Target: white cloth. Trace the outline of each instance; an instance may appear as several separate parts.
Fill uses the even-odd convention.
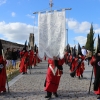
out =
[[[82,49],[82,53],[85,57],[87,53],[86,49]]]
[[[66,38],[65,33],[66,35],[66,26],[65,22],[66,24],[65,15],[65,10],[64,10],[60,12],[55,11],[51,13],[49,12],[43,13],[39,13],[38,18],[38,22],[39,28],[38,33],[39,31],[39,46],[38,51],[39,49],[38,56],[41,58],[43,58],[45,54],[50,58],[53,58],[53,56],[60,56],[58,57],[63,58],[64,54],[65,43],[66,39],[64,38]]]

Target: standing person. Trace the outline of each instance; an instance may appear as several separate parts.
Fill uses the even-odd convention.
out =
[[[17,52],[17,57],[19,60],[20,56],[20,48],[18,48],[16,52]]]
[[[53,57],[53,59],[50,59],[49,57],[48,62],[48,66],[46,78],[45,85],[43,86],[45,86],[44,90],[47,91],[47,96],[44,97],[47,98],[51,98],[52,94],[52,93],[56,96],[54,97],[58,97],[57,91],[59,84],[61,76],[63,72],[63,70],[62,66],[64,62],[64,59],[58,59],[57,57]]]
[[[83,60],[86,58],[82,55],[82,54],[80,45],[78,43],[78,54],[76,58],[75,57],[74,68],[75,70],[71,73],[70,74],[73,78],[75,75],[78,76],[79,80],[80,79],[80,75],[83,79],[83,73],[85,69]],[[75,73],[73,76],[74,71]]]
[[[92,55],[92,59],[90,60],[90,64],[93,66],[94,70],[94,77],[95,75],[94,79],[95,77],[94,82],[94,92],[97,96],[98,94],[97,100],[100,100],[100,39],[98,35],[98,44],[96,53],[93,57]]]
[[[70,66],[70,71],[73,72],[75,68],[75,64],[76,54],[76,48],[75,46],[72,52],[72,58]]]
[[[78,63],[81,59],[81,63],[79,65],[78,69],[76,70],[76,74],[79,78],[80,80],[80,75],[83,79],[83,73],[85,69],[83,60],[85,59],[84,55],[82,54],[80,45],[78,43],[78,58],[75,66],[78,66]]]
[[[26,41],[23,49],[21,53],[20,52],[21,56],[21,59],[19,67],[20,65],[20,73],[25,74],[27,74],[27,68],[29,64],[29,57],[27,49],[27,41]]]
[[[33,63],[34,59],[34,51],[33,50],[29,50],[29,68],[32,68]]]
[[[5,93],[6,91],[6,69],[5,67],[6,63],[6,59],[5,61],[2,55],[2,48],[1,39],[0,41],[0,93],[3,93],[1,92]]]
[[[11,66],[12,54],[12,52],[10,48],[7,48],[7,50],[5,54],[5,58],[7,62],[6,65],[8,68],[8,70]]]
[[[88,61],[88,66],[89,64],[89,63],[92,57],[92,52],[89,50],[87,50],[86,60]]]
[[[17,56],[17,52],[15,48],[13,48],[12,51],[12,62],[13,68],[16,68],[16,64]]]
[[[83,56],[86,56],[87,52],[87,51],[83,45],[82,47],[82,51],[81,49]]]
[[[27,74],[27,70],[29,59],[28,53],[27,50],[23,49],[23,54],[21,58],[20,65],[20,73],[25,74]]]

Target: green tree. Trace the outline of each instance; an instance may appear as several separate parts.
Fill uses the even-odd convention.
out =
[[[94,38],[93,25],[91,23],[90,31],[87,35],[87,41],[85,46],[86,48],[87,49],[91,51],[92,51],[93,54],[94,46]]]

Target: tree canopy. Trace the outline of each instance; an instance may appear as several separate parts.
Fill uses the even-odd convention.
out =
[[[85,44],[86,49],[92,51],[93,54],[94,46],[94,38],[93,25],[91,23],[90,31],[87,35],[87,37],[86,46]]]

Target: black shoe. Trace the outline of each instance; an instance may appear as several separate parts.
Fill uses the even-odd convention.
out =
[[[80,79],[80,75],[78,78]]]
[[[3,91],[3,93],[6,93],[6,91]]]
[[[83,77],[83,75],[81,74],[82,79]]]
[[[97,98],[97,100],[100,100],[100,94]]]
[[[45,98],[51,98],[51,96],[45,96]]]
[[[58,94],[57,93],[53,93],[55,97],[58,97]]]
[[[25,72],[21,73],[24,74],[25,74]]]

